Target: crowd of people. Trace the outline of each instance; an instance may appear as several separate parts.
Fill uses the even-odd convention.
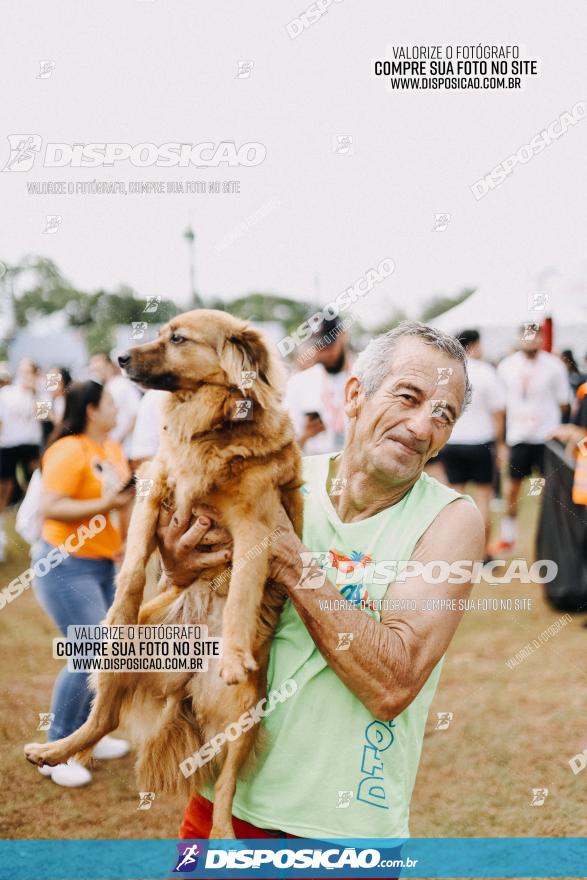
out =
[[[74,381],[67,368],[58,366],[42,371],[31,359],[22,360],[13,376],[0,369],[0,400],[0,562],[9,554],[5,525],[5,510],[21,501],[16,528],[31,546],[32,561],[45,557],[84,524],[104,524],[80,541],[63,563],[32,583],[37,600],[65,636],[68,625],[101,623],[113,599],[116,565],[121,561],[134,492],[131,476],[140,463],[156,454],[161,426],[161,402],[167,392],[150,390],[143,394],[125,377],[107,351],[91,356],[85,377]],[[450,440],[427,467],[427,473],[459,492],[470,488],[485,522],[485,559],[515,552],[517,515],[522,480],[541,473],[545,442],[554,437],[577,446],[587,433],[587,373],[579,369],[571,351],[556,355],[543,350],[541,332],[530,332],[523,327],[516,350],[495,365],[484,359],[480,332],[467,328],[457,338],[465,351],[472,388],[472,402],[453,428]],[[336,319],[322,322],[307,345],[299,350],[288,382],[285,400],[304,456],[342,451],[348,422],[343,390],[354,369],[347,329]],[[84,674],[69,674],[64,667],[54,686],[48,739],[62,738],[77,729],[89,713],[90,695]],[[39,769],[59,785],[76,787],[91,782],[91,771],[73,760],[64,765]],[[130,747],[125,741],[106,736],[97,747],[95,755],[104,759],[124,756]],[[491,515],[497,504],[501,505],[500,537],[491,542]],[[447,376],[439,370],[437,395],[440,401]],[[578,476],[579,497],[584,474]]]

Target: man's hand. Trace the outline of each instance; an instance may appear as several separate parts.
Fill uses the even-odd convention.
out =
[[[160,510],[157,533],[165,577],[179,587],[186,587],[195,581],[202,571],[228,562],[232,555],[232,540],[228,531],[218,526],[214,519],[215,511],[208,507],[201,505],[193,510],[189,520],[180,521],[177,513],[164,507]]]
[[[302,560],[301,553],[306,549],[294,531],[293,526],[284,509],[281,505],[276,528],[279,530],[275,532],[270,545],[270,561],[269,574],[272,580],[282,585],[289,590],[293,589],[299,582],[302,570]]]
[[[232,539],[230,533],[215,521],[216,511],[204,505],[200,505],[192,511],[191,521],[179,521],[175,512],[162,507],[159,516],[157,533],[164,570],[166,577],[179,587],[187,586],[197,579],[200,573],[232,559]],[[306,549],[297,536],[285,511],[281,506],[277,526],[270,544],[270,578],[291,590],[298,584],[302,569],[301,552]]]
[[[298,440],[299,445],[303,449],[307,440],[308,440],[327,430],[320,416],[311,416],[306,414],[304,418],[304,424]]]
[[[112,510],[118,510],[124,507],[134,499],[135,495],[135,488],[134,484],[125,488],[123,484],[110,490],[103,496],[103,506],[105,512]]]
[[[587,434],[587,430],[586,428],[569,423],[565,423],[558,426],[550,435],[550,437],[564,443],[571,442],[580,442]]]

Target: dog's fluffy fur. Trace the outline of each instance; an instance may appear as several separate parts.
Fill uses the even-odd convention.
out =
[[[137,623],[205,623],[211,636],[223,636],[223,651],[220,660],[210,660],[207,673],[99,673],[95,679],[96,695],[88,721],[69,737],[49,744],[28,744],[24,753],[33,763],[55,765],[75,755],[87,760],[99,739],[117,727],[122,716],[129,723],[138,742],[138,772],[140,788],[157,792],[182,790],[192,794],[198,782],[215,780],[213,837],[232,837],[231,809],[237,776],[249,765],[258,743],[259,724],[225,746],[217,758],[186,780],[178,764],[258,702],[266,692],[266,671],[271,640],[286,594],[268,578],[270,548],[267,539],[276,527],[282,504],[297,533],[301,534],[300,455],[289,418],[281,405],[284,375],[277,359],[257,330],[223,311],[199,310],[177,316],[164,327],[156,341],[132,348],[124,365],[129,377],[146,387],[168,390],[160,450],[139,476],[154,480],[149,496],[137,498],[129,529],[126,555],[118,578],[115,600],[105,622],[109,625]],[[172,505],[180,518],[187,518],[199,502],[218,510],[218,520],[232,533],[234,575],[221,577],[228,567],[207,570],[187,589],[171,586],[142,607],[146,564],[155,547],[158,516],[161,504]],[[246,397],[253,402],[252,420],[234,420],[236,401]],[[257,375],[250,390],[242,391],[242,372],[253,371]]]

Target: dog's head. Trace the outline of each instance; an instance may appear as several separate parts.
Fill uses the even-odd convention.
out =
[[[131,348],[118,362],[130,379],[145,387],[178,392],[193,392],[205,385],[213,385],[244,390],[244,395],[253,399],[265,408],[278,401],[282,396],[285,378],[285,372],[275,353],[271,350],[262,333],[242,320],[222,311],[199,309],[176,316],[161,329],[158,340]]]

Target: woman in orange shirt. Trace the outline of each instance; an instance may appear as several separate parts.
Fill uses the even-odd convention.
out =
[[[96,625],[103,621],[114,597],[115,562],[122,558],[123,538],[119,524],[110,515],[117,510],[121,521],[132,503],[134,488],[128,486],[131,474],[121,447],[107,438],[116,421],[116,408],[110,393],[96,381],[72,383],[67,389],[63,420],[50,437],[42,461],[42,488],[41,509],[44,519],[41,540],[35,545],[33,556],[35,575],[33,586],[37,599],[65,636],[69,625]],[[69,673],[64,666],[56,681],[51,704],[51,724],[48,734],[49,742],[69,735],[86,720],[92,702],[86,673]],[[73,788],[91,781],[90,771],[71,759],[67,764],[40,768],[40,772],[59,784]],[[94,756],[101,759],[120,757],[128,752],[128,743],[106,736],[95,748]]]

